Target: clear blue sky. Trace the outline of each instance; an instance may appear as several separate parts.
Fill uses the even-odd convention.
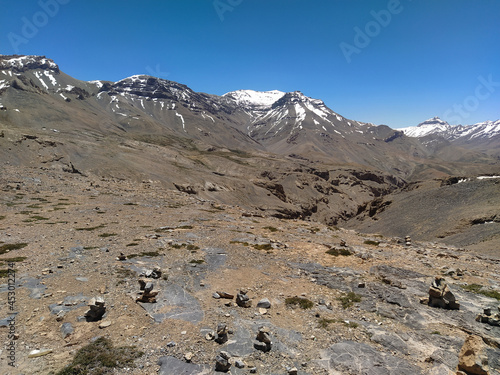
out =
[[[63,71],[81,80],[100,79],[114,81],[136,74],[150,74],[185,84],[195,90],[219,95],[238,89],[301,91],[306,95],[324,100],[331,109],[350,119],[388,125],[394,128],[414,125],[436,115],[455,123],[467,124],[500,118],[500,0],[364,0],[156,0],[0,0],[0,54],[39,54],[54,59]]]

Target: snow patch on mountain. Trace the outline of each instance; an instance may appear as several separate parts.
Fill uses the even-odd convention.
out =
[[[234,101],[238,104],[242,106],[248,106],[269,107],[278,100],[285,95],[285,93],[277,90],[267,91],[263,92],[251,90],[236,90],[238,91],[228,92],[222,96],[235,100]]]

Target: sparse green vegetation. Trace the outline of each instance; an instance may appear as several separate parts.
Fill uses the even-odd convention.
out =
[[[315,234],[316,233],[320,231],[320,228],[315,227],[310,229],[311,233]]]
[[[149,252],[143,252],[139,254],[133,254],[127,255],[127,259],[131,259],[137,257],[145,257],[143,256],[154,257],[161,256],[162,254],[158,251],[153,251]]]
[[[138,246],[140,244],[133,242],[132,243],[126,244],[126,247]]]
[[[296,297],[289,297],[285,299],[285,304],[289,306],[293,306],[298,305],[300,308],[305,309],[309,309],[313,307],[314,303],[308,299],[306,298],[300,297],[294,296]]]
[[[345,256],[349,256],[353,254],[347,249],[341,248],[342,249],[332,248],[325,252],[328,254],[334,256],[338,256],[340,255]]]
[[[336,319],[320,318],[318,322],[318,326],[321,328],[326,329],[329,327],[329,324],[334,323],[337,321]]]
[[[353,292],[349,292],[349,293],[343,295],[337,298],[340,301],[343,308],[346,309],[354,305],[353,304],[353,303],[362,301],[361,300],[361,296]]]
[[[184,225],[177,227],[177,229],[193,229],[193,226],[189,225]]]
[[[483,295],[487,297],[492,298],[499,300],[500,300],[500,292],[493,290],[482,290],[483,286],[479,284],[470,284],[462,287],[464,288],[462,289],[468,290],[468,291]]]
[[[123,268],[117,268],[116,271],[117,276],[123,278],[132,278],[136,276],[136,273],[133,271],[129,269],[125,268],[121,267]]]
[[[3,254],[8,252],[12,250],[17,250],[25,247],[29,244],[25,243],[16,243],[14,244],[8,244],[0,245],[0,254]]]
[[[177,249],[180,249],[184,247],[185,246],[187,245],[185,244],[170,244],[170,247]]]
[[[2,215],[0,215],[0,220],[2,220],[6,218],[6,216]]]
[[[378,241],[370,240],[366,240],[362,243],[369,245],[377,246],[381,243]]]
[[[136,347],[114,347],[111,341],[103,336],[78,350],[73,359],[72,363],[67,366],[55,375],[105,375],[114,373],[114,368],[135,367],[133,362],[144,354],[136,349]]]
[[[270,244],[256,244],[252,246],[254,247],[254,248],[258,250],[272,250],[272,245]]]
[[[249,243],[248,242],[236,241],[230,241],[230,244],[242,244],[244,246],[249,246]]]
[[[266,226],[262,228],[265,229],[266,229],[270,231],[271,232],[277,232],[278,230],[277,228],[270,226]]]
[[[75,230],[80,231],[91,231],[103,228],[107,225],[104,224],[100,224],[100,225],[92,227],[85,227],[75,228]]]
[[[440,335],[442,334],[438,331],[434,331],[432,332],[431,333],[431,334],[436,335]]]
[[[0,278],[4,278],[8,277],[9,273],[9,269],[0,269]]]
[[[83,248],[85,249],[83,250],[89,250],[96,249],[99,247],[95,246],[88,246]]]
[[[34,204],[26,206],[28,208],[39,209],[43,208],[42,207],[36,204]]]
[[[13,262],[21,262],[27,259],[27,257],[11,257],[13,258],[8,258],[0,259],[0,261],[8,263]]]
[[[117,234],[115,233],[101,233],[103,234],[99,234],[98,236],[104,238],[115,236],[117,236]]]
[[[197,250],[200,248],[197,246],[192,244],[188,244],[186,247],[187,250]]]

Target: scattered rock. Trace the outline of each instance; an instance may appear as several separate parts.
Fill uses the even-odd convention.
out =
[[[233,299],[234,297],[234,295],[224,292],[218,291],[215,293],[219,295],[219,298],[228,299]]]
[[[89,301],[88,305],[90,309],[85,313],[85,317],[88,322],[101,320],[100,319],[102,318],[106,311],[105,303],[102,297],[98,296],[99,297],[94,297]]]
[[[111,325],[111,321],[107,320],[108,321],[104,321],[99,324],[99,328],[102,329],[109,327]]]
[[[53,350],[51,349],[41,349],[39,350],[33,350],[29,352],[28,358],[34,358],[44,356],[53,352]]]
[[[488,359],[485,352],[485,345],[481,337],[473,335],[469,335],[465,341],[461,349],[459,356],[459,363],[458,368],[468,374],[479,375],[489,375]]]
[[[271,308],[271,303],[268,298],[263,298],[257,303],[257,307],[259,308],[263,308],[267,309]]]
[[[61,332],[63,339],[67,338],[69,336],[73,333],[74,333],[74,329],[71,323],[67,322],[68,323],[63,323],[61,327]]]

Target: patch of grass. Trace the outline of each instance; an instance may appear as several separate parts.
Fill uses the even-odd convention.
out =
[[[139,254],[133,254],[127,255],[127,259],[130,259],[138,257],[142,257],[146,256],[153,257],[161,256],[162,254],[158,251],[153,251],[149,252],[143,252]]]
[[[367,240],[366,240],[362,243],[369,245],[377,246],[381,243],[379,241]]]
[[[115,233],[101,233],[103,234],[99,234],[98,236],[104,238],[112,237],[113,236],[117,236],[117,234]]]
[[[197,246],[192,244],[188,244],[186,247],[187,250],[197,250],[200,248]]]
[[[180,249],[186,246],[186,244],[169,244],[170,246],[171,247],[175,249]]]
[[[490,298],[496,299],[500,301],[500,292],[493,290],[482,290],[483,286],[479,284],[468,284],[470,285],[463,286],[463,289],[473,292],[477,294],[480,294]]]
[[[349,293],[343,295],[337,298],[340,301],[343,308],[346,309],[352,306],[356,302],[360,302],[361,300],[361,296],[353,292],[349,292]]]
[[[431,334],[436,335],[440,335],[442,334],[438,331],[434,331],[432,332],[431,333]]]
[[[125,268],[117,268],[116,271],[117,276],[123,278],[134,278],[136,275],[137,274],[133,271],[129,269]]]
[[[0,215],[0,220],[2,220],[6,218],[6,216],[2,215]]]
[[[22,210],[24,211],[20,211],[19,214],[28,215],[32,214],[33,212],[34,211],[30,211]]]
[[[36,215],[29,217],[33,220],[50,220],[47,218],[42,216]]]
[[[83,248],[85,249],[83,250],[90,250],[100,248],[96,246],[88,246]]]
[[[0,278],[4,278],[8,277],[9,273],[9,269],[0,269]]]
[[[270,226],[266,226],[262,228],[265,229],[266,229],[270,231],[271,232],[277,232],[278,230],[277,228]]]
[[[25,247],[29,244],[26,243],[17,243],[13,244],[5,244],[0,246],[0,254],[3,254],[13,250],[17,250]]]
[[[318,324],[319,328],[328,329],[329,325],[329,324],[337,322],[336,321],[336,319],[320,318],[318,322]]]
[[[35,200],[41,202],[48,202],[48,200],[44,198],[40,198],[36,197],[37,198],[31,198],[31,200]]]
[[[28,208],[39,209],[43,208],[42,207],[36,204],[34,204],[26,206]]]
[[[114,373],[114,368],[134,367],[134,360],[140,358],[144,353],[139,351],[133,346],[114,347],[111,341],[104,337],[99,337],[98,339],[85,346],[78,350],[73,359],[72,363],[68,365],[55,375],[105,375]]]
[[[184,225],[177,227],[177,229],[193,229],[193,226],[189,225]]]
[[[11,257],[13,258],[8,258],[0,259],[2,261],[7,263],[14,262],[21,262],[27,259],[27,257]]]
[[[188,262],[191,264],[201,264],[205,262],[205,261],[201,259],[199,260],[194,260],[194,259]]]
[[[349,256],[353,254],[347,249],[342,249],[333,248],[326,251],[326,255],[327,254],[334,256],[338,256],[340,255],[345,256]]]
[[[127,247],[137,246],[140,244],[133,242],[125,245]]]
[[[289,297],[285,299],[285,304],[289,306],[293,306],[298,305],[300,308],[305,309],[309,309],[313,307],[314,303],[308,299],[306,298],[300,297],[294,296],[296,297]]]
[[[242,244],[244,246],[249,246],[249,243],[248,242],[236,241],[230,241],[230,244]]]
[[[100,225],[93,227],[85,227],[75,228],[75,230],[80,231],[92,231],[103,228],[107,225],[104,224],[100,224]]]
[[[344,321],[343,324],[350,328],[358,328],[359,326],[359,324],[358,323],[349,321],[348,323]]]
[[[258,250],[272,250],[272,245],[270,244],[256,244],[252,246],[254,247],[254,248]]]
[[[315,227],[310,229],[311,233],[315,234],[316,233],[320,231],[320,228]]]

